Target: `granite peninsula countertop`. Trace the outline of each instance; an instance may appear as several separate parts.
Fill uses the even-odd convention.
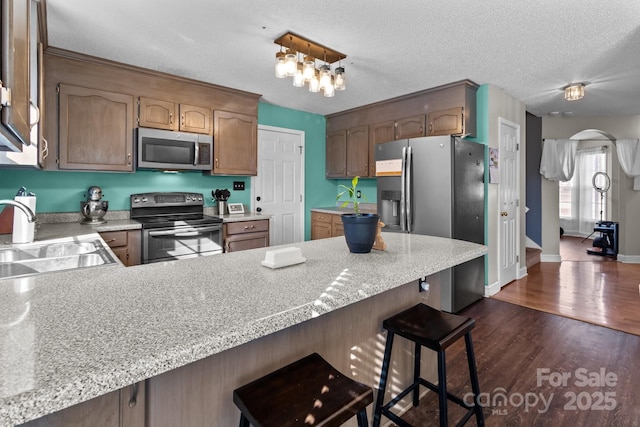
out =
[[[206,257],[128,267],[98,268],[53,273],[17,279],[0,280],[0,427],[13,426],[68,407],[240,345],[486,254],[487,247],[473,243],[429,236],[383,233],[388,250],[361,254],[350,254],[343,237],[339,237],[286,245],[301,248],[305,263],[274,270],[260,265],[267,251],[278,247],[263,248]]]

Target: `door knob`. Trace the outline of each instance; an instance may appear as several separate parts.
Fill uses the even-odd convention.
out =
[[[504,211],[502,211],[501,214],[501,216],[505,217],[508,216],[508,212]]]
[[[261,212],[263,210],[259,207],[257,208],[256,209],[257,212]]]
[[[257,201],[261,201],[261,197],[259,196],[257,196],[256,199]]]

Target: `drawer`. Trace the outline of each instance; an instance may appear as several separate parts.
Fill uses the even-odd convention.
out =
[[[128,242],[127,237],[127,230],[123,231],[103,232],[99,234],[105,242],[112,248],[116,247],[127,246]]]
[[[334,214],[336,215],[332,215],[332,224],[335,226],[341,226],[343,225],[341,217],[343,215],[339,214]]]
[[[247,233],[260,232],[269,230],[269,220],[255,220],[257,221],[252,221],[232,222],[226,223],[226,233],[227,235]]]
[[[311,218],[312,221],[324,222],[331,223],[333,215],[325,213],[317,212],[311,212],[312,215]]]

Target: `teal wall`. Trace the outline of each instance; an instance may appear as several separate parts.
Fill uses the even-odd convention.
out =
[[[210,191],[220,188],[230,189],[231,193],[230,202],[250,204],[251,177],[237,176],[206,176],[199,172],[166,173],[153,171],[138,171],[133,173],[43,171],[32,169],[0,169],[0,199],[13,198],[20,186],[24,186],[38,196],[36,209],[37,213],[50,212],[77,212],[81,201],[86,200],[86,189],[95,184],[103,189],[104,199],[109,201],[109,210],[126,210],[130,208],[129,195],[135,193],[159,191],[191,191],[205,194],[205,207],[214,205]],[[258,124],[305,131],[305,196],[306,216],[305,223],[305,238],[310,239],[310,215],[308,210],[312,207],[334,205],[337,182],[325,179],[325,120],[323,116],[275,106],[270,104],[258,103]],[[245,181],[245,191],[232,191],[232,181]]]

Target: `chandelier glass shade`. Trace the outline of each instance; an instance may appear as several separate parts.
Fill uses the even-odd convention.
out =
[[[317,93],[321,91],[325,97],[333,97],[336,91],[341,91],[346,88],[345,69],[339,61],[346,59],[346,55],[297,35],[289,32],[273,41],[280,46],[280,50],[276,53],[275,74],[277,78],[292,77],[293,87],[304,87],[307,83],[309,92]],[[332,74],[331,65],[337,62],[339,63]]]
[[[585,91],[584,92],[585,86],[581,82],[576,84],[572,84],[564,88],[564,94],[565,100],[571,101],[576,100],[582,99],[584,97]]]

